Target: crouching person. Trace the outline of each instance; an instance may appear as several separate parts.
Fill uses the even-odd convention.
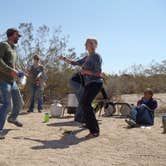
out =
[[[140,99],[137,103],[137,106],[132,109],[131,114],[128,120],[127,118],[125,121],[130,127],[147,126],[151,126],[154,125],[154,112],[157,107],[157,101],[153,99],[153,91],[149,88],[144,91],[144,95],[141,100]]]

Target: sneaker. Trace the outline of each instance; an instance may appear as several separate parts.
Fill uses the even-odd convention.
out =
[[[4,137],[3,131],[0,130],[0,139],[5,139],[5,135]]]
[[[151,127],[153,126],[147,126],[144,128],[149,129],[153,128]]]
[[[18,127],[22,127],[23,125],[20,121],[16,120],[15,120],[8,118],[8,122],[13,124],[17,126]]]
[[[127,120],[129,119],[125,119],[125,122],[131,127],[137,127],[137,125],[135,121],[131,119]]]

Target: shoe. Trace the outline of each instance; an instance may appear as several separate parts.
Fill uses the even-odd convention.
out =
[[[86,137],[85,135],[85,139],[89,139],[94,138],[99,136],[99,133],[89,133]]]
[[[34,111],[29,110],[26,112],[30,113]]]
[[[42,110],[40,109],[37,111],[40,113],[42,113]]]
[[[23,125],[20,121],[16,120],[15,120],[8,118],[8,122],[13,124],[17,126],[18,127],[22,127]]]
[[[140,126],[141,129],[151,129],[153,127],[149,126]]]
[[[5,137],[2,130],[1,132],[0,130],[0,139],[5,139]]]
[[[129,119],[125,119],[125,122],[131,127],[137,127],[137,125],[135,121],[131,119],[127,120]]]

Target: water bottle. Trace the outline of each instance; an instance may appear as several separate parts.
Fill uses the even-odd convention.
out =
[[[20,78],[20,82],[21,86],[25,86],[27,81],[27,77],[25,75]]]
[[[166,133],[166,115],[165,113],[162,117],[163,130],[163,133]]]
[[[49,122],[49,113],[45,113],[44,120],[45,124],[47,122]]]

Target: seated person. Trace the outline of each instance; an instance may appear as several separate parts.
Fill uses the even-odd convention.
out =
[[[144,91],[144,95],[141,100],[140,99],[137,103],[137,106],[132,108],[131,114],[128,120],[127,118],[125,121],[130,127],[144,126],[149,126],[154,125],[154,111],[157,107],[157,101],[152,98],[153,96],[153,91],[149,88]]]

